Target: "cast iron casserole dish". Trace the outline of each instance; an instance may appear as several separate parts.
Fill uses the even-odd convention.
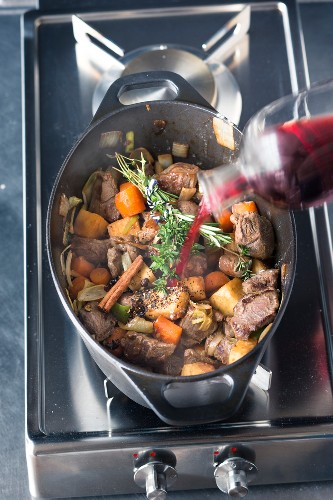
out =
[[[190,156],[186,161],[210,168],[229,163],[237,156],[242,136],[241,132],[233,125],[236,148],[233,152],[217,144],[212,125],[213,117],[221,117],[183,78],[171,72],[150,72],[126,76],[112,84],[88,128],[77,142],[66,159],[55,181],[50,200],[47,219],[47,249],[52,273],[56,288],[65,309],[97,365],[119,390],[136,402],[151,409],[166,423],[172,425],[189,425],[215,422],[229,418],[239,407],[243,400],[252,377],[285,311],[292,289],[296,263],[296,235],[294,219],[290,212],[273,207],[263,200],[255,197],[260,213],[268,218],[273,225],[276,238],[275,264],[280,267],[283,263],[288,271],[281,285],[282,301],[279,311],[269,332],[252,351],[236,362],[206,374],[187,377],[174,377],[152,373],[111,355],[103,346],[93,339],[74,313],[68,301],[65,291],[65,277],[61,274],[60,255],[63,249],[62,239],[63,233],[62,218],[59,214],[59,202],[61,194],[80,196],[83,185],[91,173],[98,168],[105,168],[111,163],[104,150],[98,147],[101,134],[112,130],[135,131],[135,147],[143,146],[153,154],[170,151],[173,140],[190,143]],[[147,88],[173,96],[167,100],[160,100],[123,105],[120,101],[127,92]],[[154,120],[164,120],[168,123],[163,132],[157,135]]]

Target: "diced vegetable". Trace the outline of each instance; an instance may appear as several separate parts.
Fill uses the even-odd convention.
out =
[[[112,307],[110,311],[119,322],[122,323],[126,324],[128,322],[129,316],[130,306],[123,305],[118,303],[115,303]]]
[[[68,198],[67,197],[63,192],[60,197],[59,206],[59,215],[63,217],[67,217],[67,213],[68,213],[70,207]]]
[[[115,327],[117,328],[114,328],[111,334],[108,338],[103,341],[103,345],[115,356],[117,357],[121,357],[123,353],[123,349],[121,345],[121,339],[124,338],[127,332],[123,329],[119,327]]]
[[[227,275],[226,275],[221,271],[214,271],[206,275],[204,280],[205,282],[205,289],[207,294],[209,295],[215,292],[224,285],[228,282],[230,281],[230,280]]]
[[[234,227],[233,223],[230,221],[230,217],[232,213],[230,209],[223,209],[221,213],[218,218],[218,221],[220,225],[222,230],[225,232],[231,233],[233,231]]]
[[[154,165],[155,170],[155,174],[159,175],[160,174],[164,171],[163,167],[160,162],[156,161]]]
[[[173,158],[171,154],[167,153],[164,154],[162,154],[158,155],[158,161],[164,170],[165,169],[174,163]]]
[[[97,177],[97,171],[96,171],[91,174],[83,187],[82,192],[83,200],[84,204],[84,208],[88,208],[91,199],[92,191],[95,181]]]
[[[205,303],[199,303],[191,302],[192,312],[192,325],[199,325],[199,329],[203,331],[207,331],[211,327],[213,320],[213,314],[212,305]]]
[[[259,337],[258,342],[262,341],[265,336],[267,335],[273,324],[274,323],[271,323],[267,325],[261,333]]]
[[[194,276],[192,277],[186,278],[182,280],[183,285],[185,286],[189,293],[191,299],[197,301],[203,300],[206,298],[205,287],[205,281],[203,277],[199,276]]]
[[[144,198],[142,194],[138,188],[132,183],[127,183],[130,185],[115,195],[115,203],[118,210],[123,217],[130,217],[138,214],[145,210],[145,203]]]
[[[102,217],[98,214],[90,212],[82,208],[81,208],[75,220],[74,225],[74,233],[79,236],[89,238],[101,238],[105,234],[107,227],[109,223]]]
[[[82,302],[88,302],[102,299],[105,295],[106,294],[104,285],[95,285],[85,288],[78,293],[77,299]]]
[[[184,316],[189,302],[189,293],[184,289],[177,287],[173,288],[170,288],[166,296],[162,293],[157,292],[154,290],[148,290],[144,295],[144,304],[146,308],[145,316],[147,319],[156,320],[161,315],[171,320],[177,320]]]
[[[129,285],[129,287],[132,291],[136,291],[140,289],[142,287],[141,283],[143,279],[148,279],[149,283],[153,283],[156,279],[156,278],[152,270],[144,263],[143,263],[140,269],[137,274],[133,277]]]
[[[114,147],[118,145],[118,144],[122,142],[122,131],[109,131],[101,134],[99,143],[99,147],[102,148]]]
[[[254,339],[250,339],[250,338],[246,340],[238,340],[234,347],[233,346],[229,354],[229,364],[230,364],[236,361],[244,356],[249,352],[257,345],[257,341]]]
[[[136,316],[128,322],[124,324],[120,322],[120,325],[123,329],[131,331],[135,331],[139,333],[152,334],[154,330],[154,326],[152,322],[148,321],[143,318]]]
[[[138,219],[138,215],[135,215],[131,217],[127,217],[118,220],[108,225],[108,232],[110,237],[122,237],[127,235],[131,235],[136,236],[140,230],[140,225]]]
[[[72,280],[72,284],[69,288],[69,295],[71,299],[71,300],[75,300],[77,298],[78,292],[80,292],[85,286],[85,284],[86,280],[84,276],[78,276]]]
[[[233,316],[233,310],[238,301],[242,298],[244,294],[242,288],[242,280],[238,278],[234,278],[224,285],[211,296],[209,300],[213,307],[214,308],[219,310],[223,315],[228,316]]]
[[[182,332],[182,328],[163,316],[159,316],[154,323],[154,327],[155,333],[156,338],[166,343],[177,344],[180,340]]]
[[[253,201],[243,201],[233,205],[232,210],[233,213],[238,214],[242,214],[250,212],[258,212],[258,210],[255,202]]]
[[[125,151],[126,153],[131,152],[134,148],[134,140],[135,134],[134,136],[134,131],[127,131],[126,134],[126,142]]]
[[[111,278],[111,275],[108,269],[102,267],[98,267],[98,268],[93,269],[90,274],[90,279],[93,283],[97,285],[101,284],[106,285],[108,284]]]
[[[94,264],[93,264],[88,261],[82,256],[72,257],[71,268],[71,269],[77,273],[78,275],[83,276],[89,278],[91,273],[95,267]]]
[[[215,370],[214,366],[211,364],[203,362],[194,362],[196,363],[185,364],[181,372],[181,376],[191,376],[198,375],[211,372]]]
[[[213,128],[216,139],[218,144],[229,149],[233,151],[235,150],[235,146],[234,135],[233,125],[217,117],[213,117]]]
[[[189,150],[189,144],[185,143],[183,143],[173,142],[172,147],[172,155],[177,157],[186,158],[187,158]]]

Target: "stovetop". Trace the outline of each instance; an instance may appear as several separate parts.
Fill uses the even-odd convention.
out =
[[[189,428],[172,428],[160,421],[151,411],[136,404],[120,393],[104,376],[92,360],[61,305],[51,277],[45,246],[45,225],[48,202],[55,177],[69,150],[91,120],[94,93],[103,76],[75,44],[71,13],[31,12],[24,17],[25,73],[26,261],[27,418],[28,462],[31,489],[36,496],[80,496],[96,494],[92,482],[87,480],[82,489],[73,489],[70,482],[75,470],[82,470],[88,453],[97,461],[102,454],[117,453],[118,460],[125,453],[130,475],[133,470],[133,453],[154,447],[167,446],[179,452],[178,461],[188,447],[199,449],[212,466],[212,452],[222,442],[256,442],[258,466],[265,470],[266,455],[265,442],[277,451],[270,464],[278,463],[283,453],[283,441],[295,442],[295,466],[289,474],[283,468],[258,476],[257,484],[311,480],[309,471],[297,469],[303,450],[299,443],[308,442],[315,461],[317,460],[316,479],[330,479],[328,453],[323,466],[320,461],[323,436],[332,433],[333,409],[331,360],[332,310],[332,258],[330,232],[332,227],[333,211],[332,206],[295,214],[297,234],[297,265],[294,289],[285,315],[262,361],[273,373],[271,389],[266,392],[252,384],[240,409],[233,418],[221,423]],[[260,2],[251,4],[251,26],[242,43],[243,51],[232,54],[223,63],[239,88],[242,103],[238,121],[241,129],[253,113],[269,102],[306,84],[307,76],[295,3]],[[191,46],[198,54],[202,42],[208,39],[244,7],[238,4],[88,13],[81,12],[80,17],[129,52],[140,46],[161,45]],[[140,491],[135,484],[108,484],[103,467],[99,464],[104,480],[99,494],[128,493]],[[214,487],[214,478],[204,473],[191,480],[180,480],[173,486],[177,489]],[[70,463],[74,470],[65,470],[64,463]],[[51,482],[51,470],[56,475]]]

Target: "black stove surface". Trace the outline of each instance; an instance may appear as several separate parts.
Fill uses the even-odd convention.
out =
[[[37,447],[52,445],[54,454],[62,452],[61,443],[69,450],[73,441],[78,450],[86,438],[94,449],[103,449],[107,442],[111,447],[118,443],[136,446],[150,442],[161,443],[167,439],[169,444],[175,441],[197,445],[220,436],[227,438],[265,439],[321,436],[330,431],[333,418],[331,359],[332,305],[331,297],[332,269],[330,238],[333,216],[332,207],[296,214],[297,244],[297,265],[294,289],[285,315],[262,361],[273,372],[272,385],[269,391],[264,391],[252,384],[240,410],[229,421],[192,428],[171,428],[159,420],[151,411],[136,404],[120,393],[104,376],[92,360],[62,307],[53,283],[46,252],[45,237],[46,212],[53,183],[62,163],[73,144],[90,122],[93,93],[102,75],[79,55],[74,40],[70,13],[33,13],[25,16],[26,203],[27,273],[27,435]],[[306,78],[296,26],[291,32],[289,22],[295,21],[293,9],[287,11],[281,3],[253,3],[246,55],[239,60],[231,57],[226,64],[238,83],[243,101],[239,127],[243,127],[252,114],[266,104],[306,83]],[[191,45],[195,48],[221,27],[241,6],[220,6],[165,9],[138,11],[80,14],[86,21],[121,45],[127,52],[136,48],[139,37],[140,45],[175,43]]]

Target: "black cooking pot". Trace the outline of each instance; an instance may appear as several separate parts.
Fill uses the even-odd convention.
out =
[[[274,334],[285,311],[292,288],[295,267],[296,237],[294,221],[291,213],[272,206],[260,199],[255,198],[261,214],[269,218],[274,226],[277,241],[276,254],[276,265],[286,264],[287,273],[282,281],[282,304],[272,327],[264,339],[248,354],[233,364],[203,375],[187,377],[174,377],[152,373],[113,356],[91,337],[71,309],[65,291],[65,279],[61,272],[60,255],[63,249],[62,239],[63,233],[62,218],[59,214],[59,202],[61,194],[81,196],[82,187],[89,176],[95,169],[110,166],[110,159],[99,145],[101,134],[113,130],[125,131],[133,130],[135,135],[135,147],[144,146],[155,155],[171,151],[172,141],[190,143],[190,155],[187,161],[209,169],[231,161],[237,156],[242,136],[241,132],[233,125],[236,150],[232,151],[217,144],[212,124],[213,117],[220,116],[181,76],[168,72],[151,72],[126,76],[112,84],[91,123],[67,157],[57,177],[50,200],[47,221],[47,242],[50,264],[55,284],[64,307],[98,366],[117,388],[134,401],[153,410],[165,422],[172,425],[186,425],[208,423],[229,418],[240,406],[252,377],[269,341]],[[136,95],[147,88],[156,91],[157,99],[166,99],[125,105],[132,93]],[[165,130],[156,127],[156,120],[166,120]]]

